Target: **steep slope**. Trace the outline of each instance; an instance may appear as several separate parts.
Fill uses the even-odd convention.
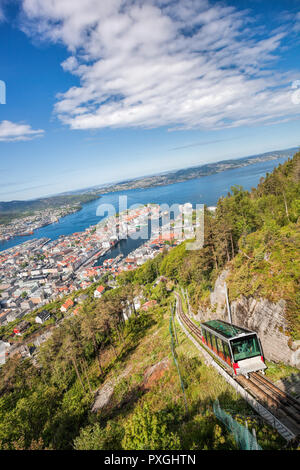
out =
[[[51,337],[36,351],[35,356],[24,360],[16,354],[0,370],[0,449],[7,449],[141,449],[232,449],[236,446],[231,435],[222,427],[213,414],[212,405],[217,397],[223,408],[235,415],[243,422],[247,418],[256,428],[260,445],[267,449],[283,447],[282,441],[258,420],[249,418],[250,410],[245,404],[216,373],[204,365],[193,345],[178,331],[177,357],[182,376],[188,408],[187,414],[179,376],[173,361],[170,344],[170,303],[174,300],[172,291],[177,285],[187,289],[193,311],[203,316],[225,315],[222,287],[226,276],[235,321],[239,324],[245,323],[258,330],[262,324],[263,344],[278,345],[277,331],[285,341],[280,346],[289,349],[297,347],[299,335],[299,269],[300,153],[262,180],[258,188],[248,192],[239,187],[234,187],[228,196],[219,200],[215,214],[205,211],[205,243],[200,251],[187,251],[185,243],[162,253],[136,270],[118,276],[118,287],[106,293],[98,301],[92,296],[95,285],[85,291],[87,297],[76,316],[64,318],[59,327],[53,327]],[[145,311],[141,310],[124,322],[123,310],[134,302],[136,295],[142,296],[145,302],[153,299],[155,306]],[[60,302],[46,307],[59,312]],[[166,278],[164,282],[156,282],[161,274]],[[9,336],[9,327],[1,332]]]

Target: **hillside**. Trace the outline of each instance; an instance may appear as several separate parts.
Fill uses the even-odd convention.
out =
[[[184,385],[185,397],[171,351],[170,320],[170,306],[174,301],[174,290],[181,286],[187,288],[193,312],[211,311],[210,296],[220,275],[225,269],[229,271],[228,284],[231,302],[242,296],[246,298],[264,298],[274,302],[283,299],[286,303],[287,336],[293,341],[299,340],[299,289],[300,152],[261,181],[258,187],[250,192],[235,186],[228,196],[220,199],[215,213],[205,212],[205,245],[200,251],[187,251],[184,243],[175,248],[166,250],[137,269],[118,276],[116,288],[109,290],[98,300],[93,297],[94,285],[84,291],[87,296],[76,315],[66,316],[57,328],[51,319],[42,327],[51,329],[52,335],[32,356],[24,360],[17,353],[0,369],[0,449],[167,449],[235,449],[236,445],[231,434],[216,418],[213,412],[213,402],[218,399],[222,408],[229,411],[240,422],[248,421],[256,430],[259,444],[266,449],[281,449],[285,445],[281,438],[260,420],[223,378],[205,365],[196,348],[190,343],[177,326],[178,343],[176,353]],[[298,370],[282,364],[272,364],[268,372],[270,377],[280,378]],[[1,339],[9,340],[13,325],[8,325],[0,330]],[[57,315],[63,299],[46,307]],[[135,307],[138,299],[141,306],[148,301],[153,301],[147,308]],[[123,313],[130,307],[132,314],[126,322]],[[12,340],[21,345],[25,336]],[[27,320],[34,324],[34,311]],[[29,346],[32,339],[30,332],[26,337]],[[107,286],[108,278],[100,280]],[[71,297],[76,298],[80,293],[75,292]]]
[[[25,201],[19,200],[7,202],[0,202],[0,224],[9,223],[14,218],[24,217],[32,214],[36,211],[41,211],[45,209],[58,208],[67,205],[76,205],[80,210],[81,205],[99,198],[100,196],[94,192],[89,192],[84,194],[64,195],[53,196],[51,197]]]
[[[54,329],[51,338],[41,346],[33,362],[29,359],[21,360],[17,355],[10,359],[1,371],[0,408],[0,449],[88,449],[102,450],[163,449],[167,450],[186,449],[237,449],[233,437],[215,417],[212,406],[216,399],[242,423],[247,419],[249,426],[256,428],[260,445],[275,449],[284,446],[282,439],[259,419],[254,417],[251,409],[217,372],[205,365],[198,351],[177,326],[178,345],[176,351],[185,390],[185,401],[170,347],[169,322],[170,318],[169,303],[173,296],[173,286],[161,283],[156,286],[149,282],[144,293],[148,299],[156,300],[157,304],[146,312],[141,311],[125,323],[118,317],[116,305],[124,300],[124,288],[115,289],[98,301],[94,301],[90,292],[85,292],[89,297],[81,308],[81,313],[77,316],[64,319],[63,327]],[[151,271],[151,262],[141,276]]]

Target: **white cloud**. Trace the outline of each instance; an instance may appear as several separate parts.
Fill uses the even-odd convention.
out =
[[[14,123],[8,120],[4,120],[0,122],[0,141],[9,142],[32,140],[33,138],[41,136],[44,134],[44,130],[36,130],[32,129],[29,125],[23,124]]]
[[[2,6],[0,1],[0,23],[5,22],[6,20],[5,15],[3,9],[3,4]]]
[[[295,20],[296,20],[294,29],[295,29],[296,32],[300,32],[300,13],[299,11],[296,15]]]
[[[112,0],[105,2],[94,0],[55,0],[48,2],[41,0],[23,0],[23,10],[26,18],[24,29],[29,34],[33,33],[46,40],[63,43],[72,54],[62,65],[64,69],[80,77],[80,86],[71,88],[65,93],[59,94],[55,110],[60,119],[73,129],[97,129],[105,127],[146,127],[167,126],[171,129],[178,128],[218,128],[260,123],[267,123],[300,115],[300,109],[292,101],[291,76],[279,74],[273,65],[287,31],[276,32],[262,35],[247,12],[202,0],[169,1],[157,0]]]

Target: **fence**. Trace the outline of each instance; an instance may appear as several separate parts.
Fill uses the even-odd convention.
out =
[[[169,328],[171,337],[171,348],[174,362],[176,366],[181,385],[185,407],[186,414],[188,414],[188,407],[185,392],[184,385],[180,371],[179,366],[176,355],[175,346],[174,335],[173,331],[174,329],[176,340],[177,345],[178,344],[178,340],[176,331],[173,314],[174,315],[175,306],[171,306],[171,312]]]
[[[235,440],[237,444],[241,450],[262,450],[257,441],[255,431],[253,428],[253,434],[250,433],[247,426],[243,426],[232,418],[230,414],[221,409],[218,399],[213,403],[213,409],[216,417],[225,424],[225,425],[234,436]]]

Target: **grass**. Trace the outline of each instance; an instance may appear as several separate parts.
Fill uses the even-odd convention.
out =
[[[299,375],[299,369],[293,367],[285,364],[281,362],[282,363],[276,363],[268,361],[266,361],[267,368],[265,374],[266,372],[266,377],[275,382],[282,379],[290,377],[292,374],[300,376]]]

